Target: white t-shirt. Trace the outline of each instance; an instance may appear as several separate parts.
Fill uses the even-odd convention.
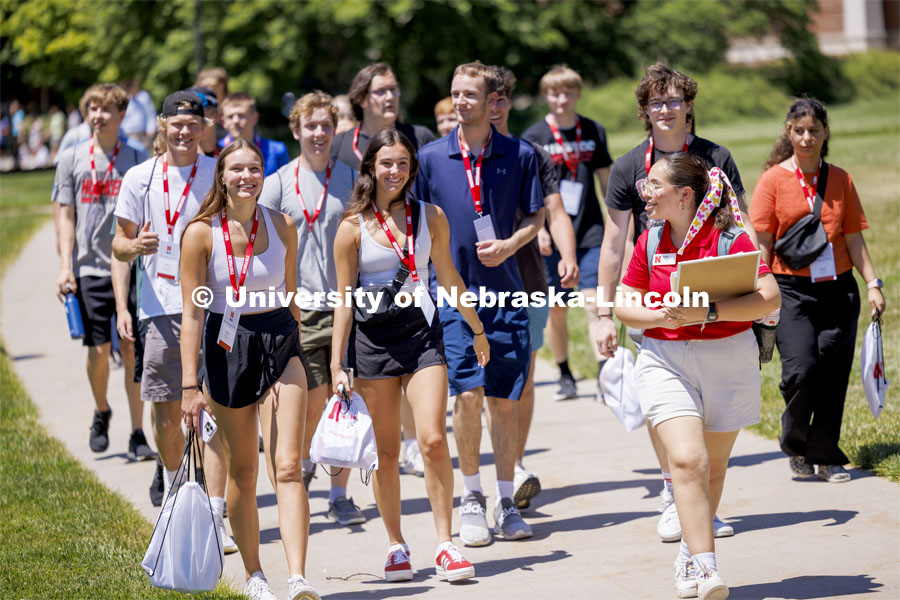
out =
[[[159,233],[160,245],[168,239],[162,179],[162,157],[148,160],[129,170],[123,179],[114,215],[131,222],[142,228],[148,219],[152,222],[149,230]],[[180,282],[157,276],[157,254],[138,256],[141,279],[138,283],[140,292],[139,303],[139,320],[164,315],[182,314],[182,294]],[[172,239],[178,242],[186,226],[197,213],[214,180],[215,159],[200,154],[197,172],[188,196],[173,229]],[[183,167],[168,166],[170,214],[175,212],[193,166],[191,164]]]

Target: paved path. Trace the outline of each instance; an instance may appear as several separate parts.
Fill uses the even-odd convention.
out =
[[[308,578],[328,600],[414,597],[500,599],[514,598],[621,599],[674,598],[670,569],[678,545],[660,543],[655,531],[661,479],[645,432],[626,433],[606,407],[593,400],[594,383],[580,382],[580,398],[567,402],[552,402],[551,368],[539,366],[537,406],[526,464],[540,476],[545,489],[525,516],[535,529],[533,539],[465,550],[479,576],[473,583],[452,586],[436,579],[433,565],[434,531],[422,478],[402,476],[404,528],[418,574],[413,582],[392,585],[379,580],[388,543],[370,491],[353,476],[350,492],[370,520],[364,525],[341,529],[326,519],[327,487],[321,476],[312,485]],[[737,536],[717,541],[718,561],[733,598],[900,598],[900,486],[855,469],[851,484],[831,485],[815,480],[792,482],[783,456],[774,442],[745,432],[738,438],[719,515],[734,525]],[[49,431],[106,484],[132,502],[152,523],[157,515],[146,494],[154,469],[153,462],[129,464],[125,457],[128,421],[120,370],[113,370],[109,401],[114,409],[109,452],[93,455],[86,444],[93,407],[84,371],[85,351],[68,338],[64,312],[52,292],[58,266],[50,223],[36,234],[19,259],[7,272],[2,295],[2,331],[10,354]],[[274,494],[261,468],[259,495],[263,565],[278,597],[286,595],[286,566],[278,531]],[[485,434],[482,449],[483,481],[488,491],[494,488],[491,450]],[[238,554],[226,558],[227,576],[237,583],[244,579]],[[150,432],[148,411],[145,430]]]

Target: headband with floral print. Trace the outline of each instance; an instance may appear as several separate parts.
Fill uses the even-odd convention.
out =
[[[745,228],[740,214],[736,195],[726,174],[719,167],[715,167],[709,171],[709,178],[710,182],[708,190],[698,209],[683,243],[677,252],[680,256],[693,238],[697,235],[712,212],[720,203],[723,192],[727,193],[730,209],[735,220],[741,228]]]

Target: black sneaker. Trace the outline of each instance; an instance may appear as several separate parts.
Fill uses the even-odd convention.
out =
[[[149,493],[152,505],[159,508],[162,504],[164,489],[164,483],[163,464],[160,458],[156,457],[157,464],[153,480],[149,489]]]
[[[128,458],[133,461],[142,461],[154,458],[155,454],[149,446],[142,430],[137,428],[130,436],[128,447]]]
[[[559,380],[559,387],[553,398],[558,401],[561,400],[574,399],[577,395],[576,383],[574,377],[571,375],[562,375]]]
[[[92,451],[96,453],[102,452],[107,449],[109,444],[108,431],[112,411],[109,408],[106,412],[102,412],[95,410],[92,424],[90,430],[90,436],[89,445]]]
[[[302,478],[304,486],[307,491],[308,492],[311,481],[313,479],[316,477],[315,470],[311,471],[302,471]]]

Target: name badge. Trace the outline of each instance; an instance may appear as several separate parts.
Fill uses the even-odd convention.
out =
[[[836,280],[836,269],[833,252],[833,246],[830,241],[822,252],[810,266],[810,275],[813,282],[832,281]]]
[[[670,266],[676,264],[676,253],[670,253],[668,254],[655,254],[653,257],[653,266]]]
[[[584,185],[580,182],[567,179],[563,179],[560,183],[560,191],[562,198],[565,211],[571,216],[575,216],[578,214],[582,199]]]
[[[223,317],[218,335],[217,343],[229,353],[232,349],[236,335],[238,323],[240,318],[240,312],[235,308],[227,307]]]
[[[431,326],[435,314],[436,308],[433,300],[430,295],[429,291],[420,280],[417,284],[415,294],[417,298],[429,326]]]
[[[169,240],[161,242],[158,249],[157,266],[157,274],[159,277],[175,281],[179,280],[180,248],[178,242]]]
[[[491,215],[488,214],[474,220],[474,226],[476,231],[477,241],[482,242],[496,240],[497,238],[493,225]]]

